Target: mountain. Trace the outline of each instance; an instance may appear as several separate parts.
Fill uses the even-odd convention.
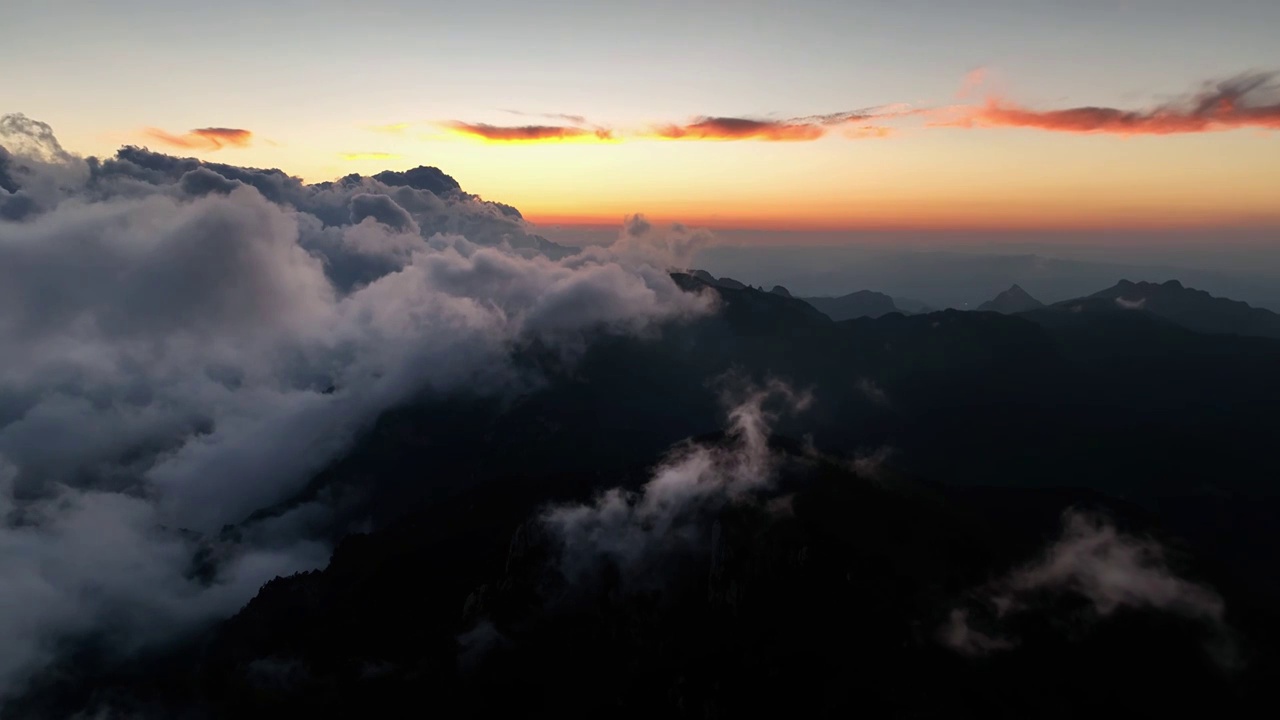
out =
[[[1017,284],[1013,284],[1009,289],[1002,292],[993,299],[982,304],[976,309],[979,311],[989,311],[1010,314],[1041,308],[1045,305],[1030,295]]]
[[[733,290],[741,290],[747,288],[747,285],[735,279],[727,277],[717,278],[705,270],[697,269],[688,272],[692,277],[708,285],[715,287]],[[781,288],[784,294],[786,292],[785,288]],[[789,292],[785,296],[790,297]]]
[[[894,305],[905,314],[925,314],[937,311],[938,308],[933,307],[921,301],[911,298],[897,296],[893,296]]]
[[[1280,338],[1280,314],[1259,308],[1255,308],[1244,302],[1213,296],[1204,291],[1186,287],[1176,280],[1158,283],[1121,280],[1117,285],[1084,298],[1056,303],[1058,307],[1064,308],[1136,310],[1146,312],[1198,332]]]
[[[802,299],[832,319],[838,321],[864,317],[876,317],[900,311],[892,298],[886,294],[873,291],[863,290],[838,297],[810,297]]]
[[[1280,665],[1280,538],[1274,530],[1280,426],[1270,420],[1280,399],[1280,340],[1200,334],[1144,311],[1072,312],[1054,306],[1016,315],[954,311],[834,321],[806,302],[693,273],[672,275],[683,289],[717,294],[717,313],[637,337],[603,333],[587,337],[574,364],[536,345],[517,349],[520,368],[541,379],[510,399],[428,395],[388,412],[294,498],[224,530],[228,535],[262,533],[266,522],[332,506],[327,538],[336,547],[327,568],[270,581],[235,617],[162,652],[103,667],[90,646],[50,667],[0,717],[139,717],[384,717],[410,702],[449,717],[488,717],[515,711],[534,717],[727,717],[758,711],[816,716],[1039,718],[1200,711],[1240,717],[1251,702],[1273,702],[1270,687]],[[733,472],[773,469],[768,481],[731,500],[674,515],[674,530],[644,514],[682,500],[674,464],[736,456],[721,402],[727,378],[787,381],[811,400],[799,413],[768,412],[767,460],[731,465]],[[1116,562],[1063,588],[981,601],[999,578],[1046,557],[1063,560],[1046,577],[1094,562]],[[549,510],[569,505],[589,536],[609,539],[603,559],[565,565],[566,542],[546,529]],[[1105,518],[1079,547],[1055,541],[1082,512]],[[1128,601],[1149,586],[1172,593],[1190,584],[1193,597],[1222,598],[1187,610],[1181,598]],[[668,493],[648,505],[641,494],[655,476]],[[1133,572],[1158,560],[1171,566],[1155,578]]]
[[[1280,245],[1251,241],[1251,248],[1225,243],[1215,253],[1207,249],[1186,256],[1158,248],[1165,244],[1154,240],[1124,251],[1118,243],[1096,252],[1074,251],[1065,245],[1011,245],[1002,240],[998,251],[978,247],[973,238],[954,237],[955,244],[937,236],[937,247],[953,246],[966,249],[945,251],[914,247],[894,248],[888,243],[856,243],[803,246],[789,244],[769,246],[758,242],[734,244],[735,234],[726,231],[721,242],[700,252],[698,261],[718,275],[728,275],[755,284],[783,284],[799,297],[823,297],[843,294],[849,288],[872,288],[894,296],[915,299],[935,308],[975,308],[1015,281],[1045,303],[1083,296],[1115,283],[1118,278],[1178,278],[1186,285],[1280,312]],[[899,310],[915,310],[908,305],[898,303]]]

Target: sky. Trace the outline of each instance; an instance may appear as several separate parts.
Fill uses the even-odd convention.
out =
[[[977,0],[961,3],[913,0],[794,0],[790,2],[540,2],[489,0],[460,3],[231,0],[194,4],[140,0],[7,0],[0,40],[7,53],[0,108],[50,123],[68,150],[107,156],[123,143],[240,165],[278,167],[311,182],[425,164],[441,167],[472,193],[514,205],[535,223],[570,225],[615,224],[629,213],[711,227],[777,230],[923,229],[1280,228],[1280,77],[1266,74],[1280,69],[1280,2],[1266,0]]]

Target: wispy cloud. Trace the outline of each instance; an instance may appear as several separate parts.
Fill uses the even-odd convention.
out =
[[[998,96],[989,97],[981,106],[953,108],[939,112],[940,117],[932,125],[959,127],[1017,127],[1069,133],[1127,135],[1165,135],[1212,132],[1244,128],[1280,130],[1280,86],[1275,83],[1276,73],[1250,73],[1207,85],[1201,91],[1175,101],[1151,108],[1138,110],[1091,106],[1044,110],[1033,109]]]
[[[511,126],[459,121],[444,122],[438,125],[457,134],[493,142],[516,143],[571,140],[617,142],[628,139],[699,140],[717,141],[730,140],[793,141],[815,140],[839,128],[845,137],[854,139],[884,137],[891,133],[891,128],[876,124],[881,120],[920,113],[904,105],[894,105],[870,109],[779,119],[700,116],[686,123],[654,123],[643,129],[617,129],[592,123],[583,116],[563,113],[529,113],[513,110],[504,110],[511,114],[563,121],[555,124],[532,124]]]
[[[389,134],[402,134],[413,126],[413,123],[405,122],[371,126],[368,129],[374,132]]]
[[[341,153],[340,156],[343,160],[350,161],[389,160],[397,159],[401,157],[397,154],[381,152],[358,152],[354,153]]]
[[[562,113],[532,113],[511,109],[504,109],[503,112],[524,117],[534,117],[561,121],[576,125],[589,125],[588,120],[582,115]]]
[[[653,135],[659,138],[685,140],[755,140],[778,141],[807,141],[819,139],[827,132],[821,125],[783,121],[776,121],[729,117],[703,117],[682,125],[666,125],[656,129]]]
[[[574,140],[611,141],[615,139],[613,131],[607,128],[589,128],[561,125],[537,125],[501,126],[484,123],[453,122],[443,123],[443,127],[465,136],[492,142],[519,143]]]
[[[1232,633],[1225,621],[1224,599],[1213,589],[1181,577],[1170,567],[1167,550],[1152,538],[1123,534],[1109,519],[1074,509],[1064,512],[1062,535],[1033,562],[1018,568],[975,593],[976,605],[956,608],[939,630],[939,640],[961,654],[978,656],[1015,648],[1021,639],[1001,633],[1016,616],[1054,611],[1049,599],[1056,595],[1072,595],[1087,601],[1090,613],[1081,619],[1090,622],[1106,618],[1125,608],[1169,613],[1202,622],[1211,632],[1205,644],[1215,660],[1229,667],[1236,662]]]
[[[876,121],[905,115],[914,112],[903,106],[889,106],[882,108],[798,117],[780,120],[736,117],[721,117],[703,116],[684,124],[669,124],[656,127],[647,136],[675,140],[703,140],[812,141],[823,137],[833,128],[847,126],[845,136],[853,138],[884,137],[890,133],[890,128],[876,125]]]
[[[173,147],[189,149],[217,150],[227,146],[238,147],[246,147],[251,143],[252,134],[249,130],[236,128],[209,127],[194,129],[182,135],[176,135],[157,128],[146,128],[145,133],[151,138]]]
[[[1024,128],[1063,133],[1127,135],[1165,135],[1222,131],[1241,128],[1280,130],[1280,86],[1277,73],[1248,73],[1214,83],[1206,83],[1200,91],[1164,104],[1142,109],[1127,109],[1099,106],[1037,109],[1012,100],[993,86],[991,70],[978,66],[965,74],[955,94],[959,103],[929,107],[894,104],[826,114],[784,117],[700,115],[683,122],[656,122],[627,128],[596,125],[582,115],[567,113],[534,113],[511,109],[501,111],[512,115],[549,121],[510,125],[455,120],[433,123],[453,135],[492,143],[581,142],[617,142],[632,140],[810,142],[832,135],[856,140],[892,137],[899,131],[895,121],[914,119],[926,121],[925,127],[998,128]],[[374,127],[378,132],[403,133],[419,124],[406,122]],[[975,98],[984,92],[986,100]]]
[[[971,96],[982,86],[986,83],[988,75],[987,67],[979,66],[967,72],[962,80],[961,86],[957,92],[955,97],[963,99]]]

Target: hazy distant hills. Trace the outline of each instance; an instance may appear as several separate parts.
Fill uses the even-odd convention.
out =
[[[1259,308],[1255,308],[1244,302],[1213,296],[1206,291],[1185,287],[1178,280],[1156,283],[1121,280],[1118,284],[1084,298],[1057,303],[1057,307],[1069,309],[1113,309],[1143,311],[1198,332],[1280,338],[1280,314]]]
[[[705,249],[699,256],[698,264],[719,276],[727,275],[752,285],[785,285],[796,297],[835,297],[856,289],[872,289],[897,298],[912,298],[934,308],[975,309],[1015,282],[1042,302],[1051,303],[1083,296],[1114,284],[1120,277],[1164,281],[1175,277],[1188,286],[1203,289],[1214,295],[1246,301],[1254,306],[1280,311],[1280,263],[1274,259],[1280,252],[1257,250],[1257,262],[1215,266],[1213,258],[1232,256],[1232,250],[1185,257],[1153,250],[1146,255],[1116,251],[1071,260],[1068,247],[1047,247],[1032,253],[991,247],[989,252],[963,252],[875,246],[735,246],[724,244]],[[896,304],[902,311],[921,311],[904,303]],[[1264,247],[1280,247],[1271,242]]]
[[[801,299],[814,307],[833,320],[838,321],[864,317],[879,317],[886,314],[900,311],[892,297],[883,293],[866,290],[861,290],[838,297],[806,297]]]
[[[1239,301],[1213,296],[1202,290],[1185,287],[1177,279],[1161,283],[1121,280],[1118,284],[1086,296],[1047,305],[1038,300],[1016,283],[990,300],[978,305],[977,310],[1011,315],[1042,310],[1046,312],[1117,312],[1128,311],[1141,312],[1197,332],[1216,334],[1231,334],[1280,339],[1280,314]],[[876,318],[892,313],[919,314],[904,307],[887,294],[868,290],[862,290],[837,297],[805,297],[801,299],[833,320],[839,321],[860,318]],[[714,281],[720,287],[742,289],[743,284],[724,280]]]
[[[981,311],[990,311],[1009,314],[1027,311],[1040,308],[1045,305],[1030,295],[1018,285],[1014,284],[1007,290],[1002,292],[993,299],[980,305],[977,309]]]

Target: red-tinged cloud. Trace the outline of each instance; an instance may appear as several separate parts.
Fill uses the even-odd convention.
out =
[[[960,88],[957,92],[956,97],[961,99],[966,98],[972,95],[982,86],[986,83],[988,71],[985,67],[977,67],[967,73],[964,77]]]
[[[652,131],[651,137],[675,140],[702,140],[813,141],[825,136],[831,128],[864,123],[855,129],[849,129],[843,134],[852,138],[883,137],[889,134],[889,129],[867,124],[870,121],[902,116],[914,112],[902,106],[891,106],[884,108],[799,117],[781,120],[771,120],[730,117],[701,117],[682,125],[673,124],[661,126]]]
[[[856,126],[845,129],[842,133],[846,138],[853,139],[871,139],[886,138],[894,135],[894,129],[889,127],[870,125]]]
[[[653,135],[665,139],[688,140],[753,140],[776,141],[809,141],[818,139],[826,133],[826,128],[817,124],[793,123],[785,121],[772,121],[725,117],[704,117],[683,125],[668,125],[657,128]]]
[[[499,126],[483,123],[467,123],[458,121],[447,123],[445,127],[466,136],[494,142],[519,143],[576,140],[613,141],[613,132],[606,128],[586,128],[569,126],[549,125]]]
[[[238,147],[245,147],[249,145],[252,139],[252,134],[249,130],[234,128],[223,128],[211,127],[192,130],[182,135],[175,135],[156,128],[149,128],[145,131],[147,135],[156,140],[174,147],[189,149],[217,150],[227,146]]]
[[[962,127],[1023,127],[1055,132],[1122,135],[1163,135],[1214,132],[1243,128],[1280,130],[1280,87],[1274,83],[1275,73],[1245,75],[1209,85],[1201,92],[1178,101],[1145,110],[1129,110],[1106,107],[1080,107],[1052,110],[1035,110],[998,97],[989,98],[982,106],[954,109],[951,117],[942,119],[932,124]]]

